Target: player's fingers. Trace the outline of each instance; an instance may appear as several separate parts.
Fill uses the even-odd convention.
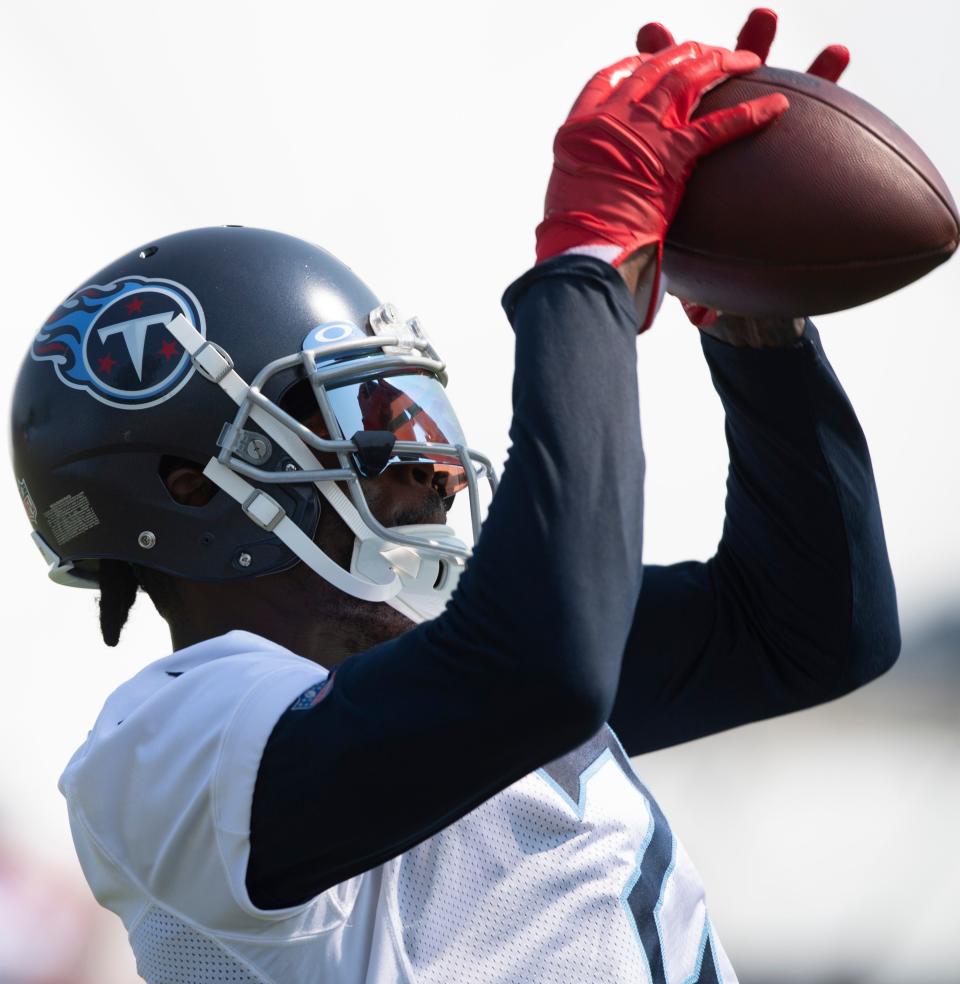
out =
[[[690,123],[690,129],[697,133],[700,139],[700,154],[708,153],[731,141],[760,129],[784,113],[789,107],[789,103],[785,95],[778,92],[711,113]]]
[[[636,40],[637,49],[641,54],[648,53],[655,53],[669,47],[675,46],[676,42],[668,29],[660,23],[654,22],[643,25],[638,32]]]
[[[834,44],[824,49],[816,58],[807,70],[808,73],[833,82],[837,81],[848,66],[850,58],[850,52],[844,45]]]
[[[685,123],[703,95],[712,88],[731,75],[742,74],[756,69],[761,63],[754,53],[746,51],[732,51],[715,47],[699,46],[703,52],[700,56],[682,63],[676,67],[661,81],[648,101],[651,111],[670,125],[679,125]]]
[[[687,42],[664,49],[654,54],[635,56],[642,61],[642,68],[627,79],[613,92],[607,105],[613,112],[622,112],[628,104],[644,99],[650,92],[663,84],[662,79],[667,78],[679,66],[702,58],[704,50],[714,50],[695,42]]]
[[[749,15],[737,38],[736,49],[751,51],[759,57],[762,63],[765,63],[777,29],[777,14],[769,8],[755,8]]]
[[[624,58],[594,74],[577,98],[568,116],[570,118],[590,112],[607,99],[636,69],[648,56],[632,55]]]

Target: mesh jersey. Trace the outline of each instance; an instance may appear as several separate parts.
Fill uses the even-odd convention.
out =
[[[417,847],[294,908],[264,911],[252,904],[245,887],[252,796],[260,757],[275,722],[300,693],[325,679],[323,668],[255,635],[236,631],[154,662],[111,695],[86,741],[72,758],[61,780],[80,862],[97,899],[125,922],[141,976],[151,984],[211,984],[217,982],[296,984],[448,984],[453,980],[482,984],[617,982],[735,982],[736,978],[707,918],[700,878],[608,727],[569,754],[519,780]]]

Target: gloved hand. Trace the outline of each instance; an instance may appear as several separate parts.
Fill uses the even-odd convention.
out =
[[[595,75],[583,90],[554,141],[554,165],[547,189],[544,220],[537,229],[537,262],[570,250],[593,253],[617,266],[643,246],[656,244],[656,266],[651,297],[640,331],[649,327],[657,306],[663,241],[698,158],[765,125],[788,108],[788,100],[778,92],[689,121],[701,95],[727,77],[755,70],[761,62],[757,55],[689,42],[623,59]]]
[[[737,37],[736,51],[753,52],[764,65],[776,33],[778,19],[775,12],[767,8],[757,8],[752,11]],[[849,64],[850,52],[844,45],[832,44],[821,51],[808,68],[806,72],[835,83]],[[651,58],[658,52],[674,47],[676,43],[671,33],[661,23],[648,23],[641,28],[637,36],[637,48],[642,57]],[[710,327],[716,323],[718,311],[681,299],[679,299],[689,320],[698,327]]]

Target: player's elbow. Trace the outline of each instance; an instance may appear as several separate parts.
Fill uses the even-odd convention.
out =
[[[862,501],[862,522],[847,521],[850,563],[848,564],[849,594],[847,599],[846,644],[842,662],[846,670],[841,676],[841,692],[847,692],[869,683],[890,669],[898,658],[901,646],[900,626],[895,586],[884,539],[878,506],[874,496],[863,496]]]
[[[611,657],[622,653],[623,643],[619,645],[597,650],[595,658],[589,658],[590,646],[570,646],[567,660],[562,657],[553,663],[546,687],[550,694],[548,703],[557,710],[551,716],[554,721],[561,721],[571,748],[576,746],[594,735],[610,717],[616,696],[621,659]]]
[[[895,589],[889,565],[884,559],[872,562],[861,562],[853,568],[846,597],[838,590],[837,595],[841,597],[832,614],[826,607],[817,632],[817,647],[824,657],[820,665],[823,672],[816,675],[824,689],[819,699],[828,700],[846,694],[878,678],[892,667],[899,656],[901,645],[900,627]]]
[[[821,678],[824,690],[819,699],[827,700],[842,696],[867,684],[884,674],[895,664],[901,650],[901,636],[896,601],[891,581],[888,589],[861,593],[850,608],[844,631],[825,644],[825,667],[831,667]]]
[[[548,759],[556,758],[584,743],[599,731],[609,718],[612,709],[613,699],[610,690],[601,679],[587,682],[570,679],[554,679],[540,689],[537,702],[544,712],[542,720],[532,726],[550,744]]]
[[[901,648],[901,635],[895,597],[891,596],[880,611],[871,606],[863,606],[860,611],[855,610],[849,645],[848,670],[844,682],[844,692],[861,687],[887,672],[897,661]]]
[[[790,709],[797,710],[841,697],[877,679],[893,666],[900,653],[901,641],[896,602],[891,586],[890,590],[856,593],[852,604],[848,596],[845,604],[836,606],[832,613],[825,607],[815,628],[805,624],[799,631],[795,622],[788,633],[772,633],[773,646],[783,658],[778,665],[791,681]]]
[[[563,636],[551,632],[548,647],[538,647],[538,656],[527,651],[525,659],[514,664],[509,692],[521,698],[515,703],[508,694],[502,695],[516,711],[516,719],[509,725],[526,736],[525,740],[542,751],[544,762],[559,757],[594,736],[609,718],[616,695],[623,642],[617,647],[607,647],[577,631]]]

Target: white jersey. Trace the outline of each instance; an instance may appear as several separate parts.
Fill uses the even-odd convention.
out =
[[[391,861],[335,886],[304,904],[281,910],[258,910],[245,888],[253,789],[262,752],[275,722],[302,692],[324,680],[326,670],[254,634],[233,632],[157,660],[115,691],[61,778],[79,859],[97,900],[120,916],[127,929],[141,976],[151,984],[210,984],[214,982],[294,984],[513,984],[544,981],[552,984],[736,982],[735,975],[710,923],[699,876],[609,729],[554,763],[527,775],[442,831]]]

